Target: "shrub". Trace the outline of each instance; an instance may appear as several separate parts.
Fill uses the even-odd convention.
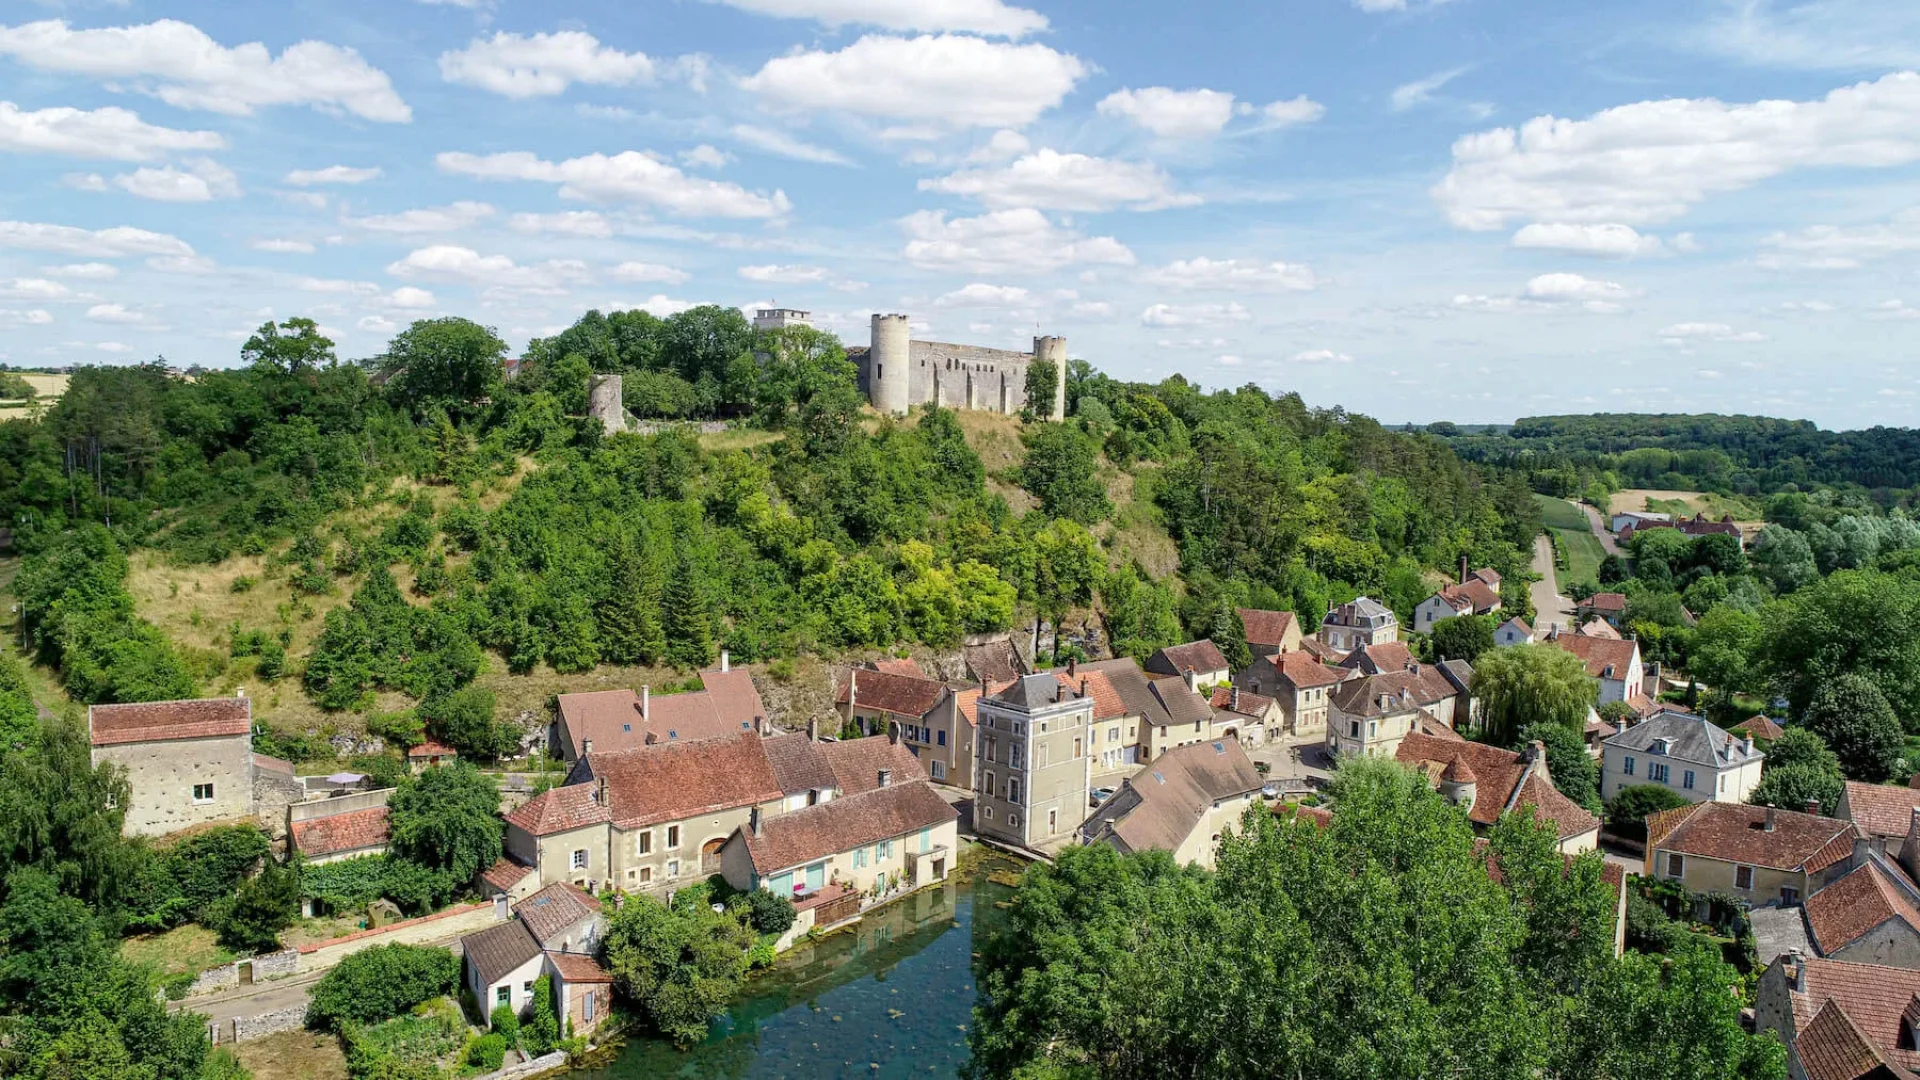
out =
[[[510,1043],[517,1040],[520,1032],[520,1022],[518,1016],[509,1005],[501,1004],[495,1006],[490,1016],[490,1026],[492,1031],[500,1035]]]
[[[769,935],[779,935],[785,933],[794,923],[796,915],[791,899],[763,889],[756,889],[747,894],[745,905],[749,922],[757,933]]]
[[[425,914],[445,904],[451,897],[457,883],[451,876],[396,857],[382,854],[352,858],[304,868],[301,893],[333,911],[357,910],[378,899],[390,899],[410,915]]]
[[[500,1034],[490,1033],[474,1038],[469,1044],[466,1059],[468,1064],[485,1072],[497,1071],[502,1065],[508,1045],[507,1039]]]
[[[1632,786],[1620,791],[1605,807],[1607,824],[1619,836],[1645,841],[1646,836],[1645,816],[1656,812],[1688,805],[1689,801],[1678,793],[1661,786],[1648,784]]]
[[[299,871],[269,859],[259,875],[242,883],[234,896],[213,906],[208,921],[218,933],[222,944],[235,949],[267,952],[279,949],[279,932],[298,918],[300,889]]]
[[[437,1065],[438,1060],[459,1049],[464,1026],[444,1012],[431,1012],[424,1015],[403,1016],[369,1026],[349,1024],[342,1030],[341,1039],[346,1054],[348,1073],[356,1080],[438,1080],[443,1075]]]
[[[560,1037],[557,1014],[554,1007],[551,976],[543,974],[536,981],[533,994],[532,1012],[523,1032],[530,1052],[536,1056],[550,1052]]]
[[[426,1001],[450,993],[458,983],[460,962],[445,948],[394,944],[374,947],[350,955],[317,983],[310,997],[306,1025],[317,1030],[338,1030],[345,1024],[367,1024],[395,1017]]]

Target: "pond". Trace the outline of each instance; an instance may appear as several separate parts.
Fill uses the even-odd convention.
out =
[[[938,888],[920,891],[868,916],[848,930],[791,950],[774,969],[754,979],[702,1044],[685,1053],[660,1040],[634,1039],[607,1066],[569,1075],[597,1080],[832,1078],[954,1077],[968,1058],[967,1037],[975,995],[971,958],[981,942],[998,927],[1003,911],[994,905],[1012,891],[987,879],[992,871],[1019,867],[1000,859],[985,859]]]

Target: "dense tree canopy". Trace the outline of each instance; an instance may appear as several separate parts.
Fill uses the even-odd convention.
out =
[[[1597,687],[1578,657],[1551,644],[1513,646],[1483,654],[1475,668],[1470,691],[1481,711],[1481,723],[1489,741],[1502,745],[1514,745],[1521,730],[1532,724],[1552,724],[1580,734],[1597,697]]]

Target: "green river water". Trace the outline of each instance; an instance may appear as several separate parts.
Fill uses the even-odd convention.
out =
[[[607,1066],[569,1075],[597,1080],[832,1078],[951,1078],[967,1060],[967,1033],[976,996],[971,957],[1003,913],[994,906],[1012,891],[986,879],[991,871],[1016,865],[988,859],[970,869],[966,879],[916,893],[815,944],[797,946],[771,971],[755,979],[702,1044],[685,1053],[660,1040],[631,1040]]]

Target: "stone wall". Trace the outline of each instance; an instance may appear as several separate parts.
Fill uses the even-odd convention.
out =
[[[94,749],[93,762],[111,761],[124,767],[132,793],[123,828],[131,835],[160,835],[203,823],[248,817],[254,813],[253,764],[250,734],[112,745]],[[214,796],[205,802],[193,799],[194,786],[211,784]]]
[[[296,948],[255,957],[202,971],[188,989],[187,996],[191,998],[240,986],[240,967],[250,963],[253,982],[259,983],[282,978],[299,973],[302,969],[301,954]]]
[[[546,1055],[505,1067],[495,1072],[475,1079],[477,1080],[520,1080],[565,1068],[568,1064],[568,1057],[565,1051],[554,1051]]]
[[[299,777],[273,769],[256,766],[254,777],[254,794],[255,812],[274,838],[278,839],[284,836],[286,825],[285,811],[287,806],[301,801],[307,797],[306,785]]]
[[[301,1004],[247,1017],[235,1017],[231,1022],[232,1042],[243,1042],[303,1027],[307,1005]]]

